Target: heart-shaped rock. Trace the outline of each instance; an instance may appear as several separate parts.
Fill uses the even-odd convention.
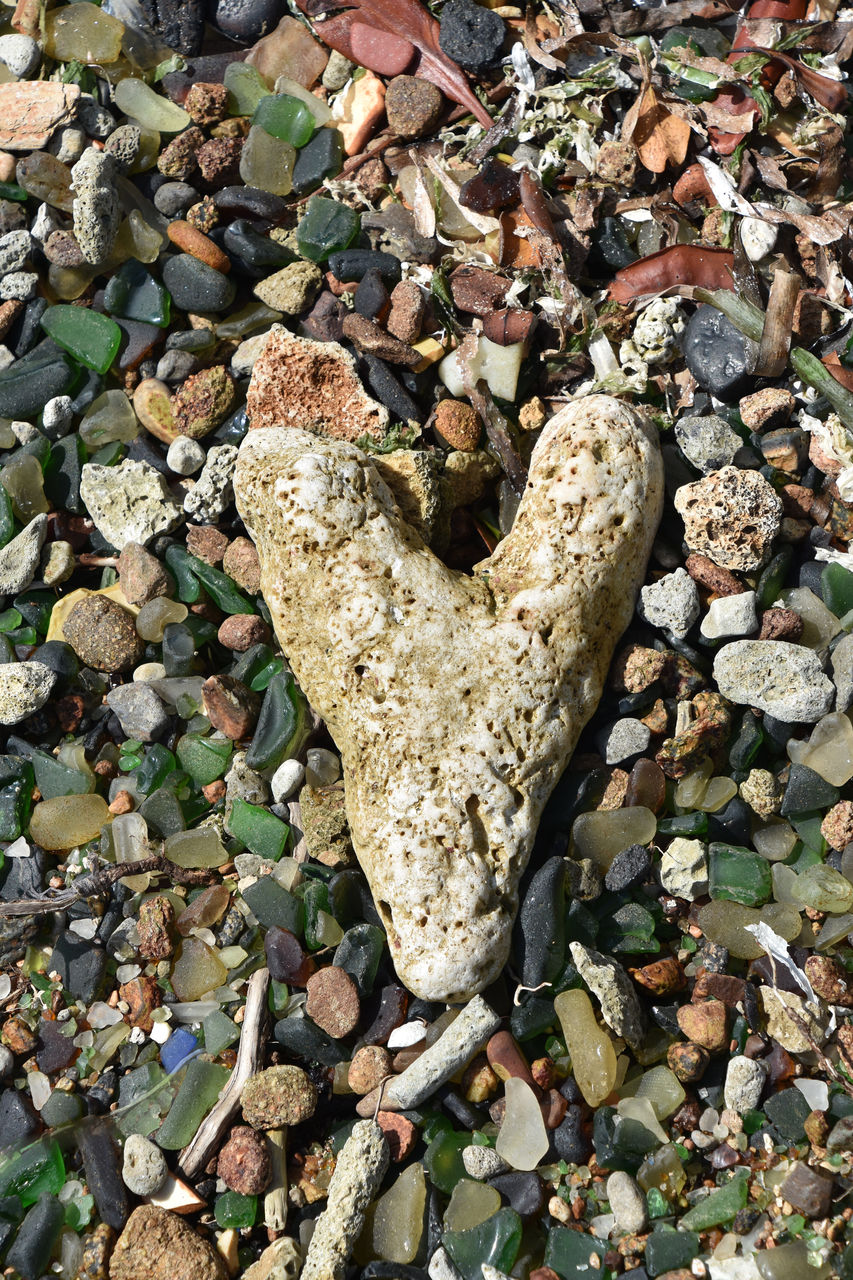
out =
[[[548,422],[533,452],[528,484],[511,532],[470,577],[446,568],[405,521],[372,461],[355,446],[289,427],[249,431],[241,447],[234,484],[237,507],[259,551],[262,588],[281,644],[296,677],[341,751],[352,840],[385,927],[398,976],[415,994],[428,999],[465,1000],[495,979],[507,961],[519,880],[528,860],[543,807],[599,700],[614,645],[630,618],[662,510],[663,476],[655,432],[635,409],[608,396],[591,396],[566,406]]]

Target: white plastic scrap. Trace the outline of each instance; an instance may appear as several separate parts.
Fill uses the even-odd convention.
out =
[[[791,958],[788,952],[788,945],[783,938],[768,926],[765,922],[759,921],[758,923],[744,926],[747,931],[753,934],[759,944],[772,959],[786,970],[799,986],[808,999],[818,1006],[819,1001],[807,975]]]

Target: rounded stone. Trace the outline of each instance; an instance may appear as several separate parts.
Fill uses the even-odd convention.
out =
[[[701,305],[690,320],[682,340],[683,353],[689,370],[701,387],[722,401],[738,400],[754,383],[750,373],[752,365],[750,342],[727,317],[710,305]]]
[[[169,240],[185,253],[218,272],[226,274],[230,271],[231,262],[227,255],[207,236],[186,221],[176,218],[166,227]]]
[[[144,643],[137,633],[132,615],[117,603],[101,595],[93,595],[78,602],[71,611],[63,625],[64,637],[84,664],[95,670],[107,672],[122,672],[130,670],[140,662],[144,653]]]
[[[208,19],[213,26],[240,46],[249,46],[271,32],[287,9],[282,0],[208,0]]]
[[[724,1089],[724,1098],[726,1107],[743,1115],[747,1111],[757,1109],[769,1070],[767,1064],[759,1059],[750,1059],[742,1055],[735,1055],[728,1063]]]
[[[500,15],[469,0],[451,0],[441,10],[439,43],[443,52],[466,70],[481,71],[491,67],[500,56],[506,32],[504,23]]]
[[[204,466],[206,456],[205,451],[198,441],[188,436],[182,435],[175,438],[170,445],[166,457],[167,464],[172,471],[179,475],[188,476],[194,474]]]
[[[444,104],[444,99],[439,89],[428,80],[416,76],[400,75],[390,81],[386,89],[385,106],[389,125],[401,138],[417,138],[432,132],[439,120]]]
[[[154,1195],[162,1186],[166,1179],[169,1171],[165,1157],[159,1147],[140,1134],[131,1134],[126,1139],[123,1152],[122,1179],[127,1187],[133,1194],[143,1197]]]
[[[236,288],[232,280],[210,266],[189,254],[183,253],[168,259],[163,268],[163,282],[169,292],[176,307],[189,312],[222,312],[230,306],[234,299]]]
[[[363,1096],[372,1092],[391,1071],[391,1054],[381,1045],[365,1045],[357,1050],[351,1061],[347,1078],[349,1086],[355,1093]]]
[[[232,1130],[226,1143],[220,1153],[217,1164],[217,1172],[231,1191],[244,1195],[257,1195],[264,1191],[269,1183],[271,1175],[271,1163],[266,1138],[249,1126],[237,1126]]]
[[[452,448],[465,452],[470,452],[476,449],[482,432],[482,425],[478,415],[471,405],[454,399],[445,399],[440,402],[436,409],[434,423],[435,429]]]
[[[302,1123],[313,1115],[317,1105],[317,1090],[305,1072],[295,1065],[284,1064],[268,1068],[247,1081],[241,1093],[241,1103],[245,1119],[255,1129],[270,1129]]]
[[[637,1183],[631,1175],[623,1171],[616,1171],[608,1177],[606,1185],[607,1198],[616,1221],[616,1226],[624,1232],[634,1235],[644,1230],[648,1220],[646,1200]]]
[[[196,188],[188,183],[177,181],[166,181],[154,194],[153,201],[157,210],[166,217],[173,218],[182,214],[200,199],[200,193]]]
[[[312,1020],[332,1037],[338,1039],[351,1034],[358,1025],[360,1013],[360,1001],[356,984],[345,970],[335,965],[331,965],[317,971],[308,979],[306,1012]]]
[[[214,365],[191,376],[176,393],[172,401],[175,426],[178,432],[195,440],[201,439],[221,424],[234,407],[236,400],[236,392],[233,379],[224,366]]]
[[[8,34],[0,37],[0,59],[16,79],[25,80],[35,72],[41,60],[41,51],[37,42],[29,36],[21,34]]]
[[[836,688],[823,671],[818,655],[808,648],[783,641],[759,640],[739,640],[724,646],[717,654],[714,663],[714,677],[722,696],[737,704],[752,706],[782,721],[813,724],[832,709]]]

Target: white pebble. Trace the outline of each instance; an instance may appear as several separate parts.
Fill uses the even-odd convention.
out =
[[[743,219],[740,225],[740,234],[743,247],[747,257],[753,262],[758,262],[774,250],[776,245],[778,234],[777,226],[766,223],[759,219],[747,217]]]
[[[199,442],[187,436],[180,435],[170,444],[166,457],[167,466],[178,475],[192,475],[201,469],[205,463],[206,455],[204,448]]]
[[[40,1112],[50,1096],[52,1091],[48,1077],[42,1071],[33,1071],[28,1074],[27,1081],[34,1107]]]
[[[714,639],[735,636],[747,636],[758,629],[758,621],[756,611],[756,594],[753,590],[714,599],[700,627],[700,634],[707,639]]]
[[[161,1188],[168,1175],[168,1169],[164,1155],[156,1145],[140,1134],[132,1134],[125,1140],[123,1157],[122,1178],[129,1190],[140,1197],[152,1195]]]
[[[300,762],[294,759],[288,759],[281,764],[273,775],[270,784],[272,795],[275,802],[279,803],[292,795],[297,788],[301,786],[305,776],[305,769]]]

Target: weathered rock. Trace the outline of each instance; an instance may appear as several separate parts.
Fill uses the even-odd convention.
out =
[[[600,1002],[603,1019],[616,1034],[623,1037],[629,1045],[636,1047],[641,1044],[644,1036],[644,1018],[635,989],[627,973],[617,962],[602,954],[577,942],[572,942],[570,947],[572,958],[585,984],[596,996]]]
[[[16,594],[29,586],[35,575],[47,530],[47,516],[43,514],[35,517],[21,532],[0,550],[0,594]]]
[[[56,682],[57,674],[40,661],[0,664],[0,725],[12,725],[18,723],[45,705]]]
[[[132,1213],[120,1237],[110,1260],[110,1280],[228,1280],[228,1272],[224,1260],[211,1243],[196,1233],[189,1224],[176,1214],[152,1205],[142,1205]]]
[[[74,236],[85,260],[94,265],[102,263],[111,252],[119,226],[121,211],[116,185],[117,171],[115,160],[109,153],[89,147],[72,169],[74,195],[73,206],[73,224]]]
[[[370,459],[351,446],[293,429],[250,431],[242,446],[234,482],[238,510],[259,548],[263,589],[284,651],[313,706],[323,716],[342,754],[352,841],[371,886],[400,978],[416,993],[430,999],[462,999],[491,982],[505,963],[516,909],[518,880],[527,862],[542,809],[600,695],[614,644],[630,617],[661,510],[661,463],[651,432],[637,412],[606,396],[577,401],[550,420],[534,451],[528,485],[511,534],[471,578],[452,572],[435,559],[403,519]],[[281,420],[283,391],[271,384],[271,365],[263,377],[270,421]]]
[[[802,646],[780,641],[756,640],[739,640],[724,646],[717,654],[714,664],[714,676],[721,694],[732,702],[753,706],[781,720],[796,722],[814,723],[831,710],[835,693],[834,684],[824,673],[816,653]]]
[[[118,465],[109,467],[87,462],[83,467],[80,490],[82,498],[98,530],[109,543],[121,550],[131,541],[146,546],[157,534],[169,532],[183,522],[183,512],[170,493],[163,477],[147,463],[126,459]]]
[[[675,494],[674,505],[684,521],[686,542],[692,551],[703,553],[723,568],[751,572],[761,567],[780,528],[782,515],[782,502],[767,480],[756,472],[727,466],[693,483],[681,486]]]
[[[46,81],[31,82],[12,82],[0,85],[0,147],[12,151],[42,150],[55,130],[72,119],[80,94],[79,86]]]
[[[339,440],[354,441],[366,434],[378,440],[384,437],[389,421],[389,410],[368,396],[357,375],[354,359],[338,343],[320,343],[297,337],[282,327],[274,326],[262,354],[254,366],[247,401],[248,414],[252,428],[292,425],[310,429]]]

